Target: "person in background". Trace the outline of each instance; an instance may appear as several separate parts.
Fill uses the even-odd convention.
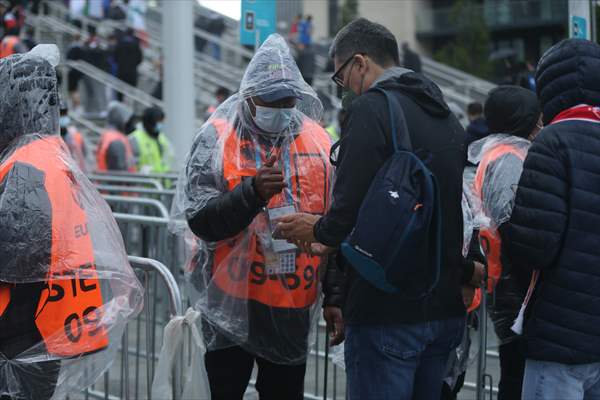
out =
[[[521,75],[519,79],[519,85],[524,88],[531,90],[535,93],[536,91],[535,72],[535,68],[534,64],[530,61],[526,61],[523,66]]]
[[[293,19],[291,23],[290,28],[288,35],[288,42],[294,46],[294,47],[298,44],[299,38],[299,27],[302,21],[302,14],[297,14]]]
[[[22,42],[27,48],[29,50],[33,49],[37,44],[34,37],[35,35],[34,29],[31,27],[26,27],[24,35],[22,39]]]
[[[15,10],[16,6],[11,9],[10,5],[2,17],[3,19],[4,35],[0,43],[0,58],[4,58],[14,54],[24,53],[28,51],[29,49],[23,42],[20,37],[20,28]]]
[[[8,0],[0,0],[0,37],[4,36],[6,32],[6,28],[4,22],[4,16],[8,11],[10,8],[10,4]]]
[[[96,154],[96,169],[99,171],[107,171],[111,170],[135,172],[135,159],[127,135],[134,130],[134,115],[131,109],[118,101],[114,101],[109,104],[107,119],[107,127],[101,135]]]
[[[489,130],[485,119],[483,115],[484,109],[482,104],[478,102],[473,102],[467,105],[467,114],[469,123],[466,129],[467,136],[465,145],[468,147],[471,143],[475,141],[483,138],[489,134]]]
[[[147,37],[146,26],[145,22],[146,20],[147,5],[147,1],[143,0],[126,0],[125,3],[127,7],[127,22],[129,26],[132,26],[135,31],[138,38],[143,38]],[[145,40],[141,39],[142,44],[145,45]]]
[[[316,73],[316,56],[315,49],[311,46],[303,46],[298,49],[297,57],[296,61],[305,81],[310,85],[312,85],[315,73]]]
[[[85,8],[88,17],[99,21],[104,18],[104,7],[103,0],[87,0],[86,8]]]
[[[223,16],[215,13],[215,14],[211,16],[207,29],[209,33],[219,38],[221,38],[226,29],[225,22]],[[220,44],[214,41],[210,41],[209,47],[212,56],[215,60],[220,61],[221,57],[221,49]]]
[[[313,25],[312,20],[312,16],[308,15],[305,20],[301,21],[299,25],[299,48],[304,49],[310,47],[312,44]]]
[[[111,20],[120,21],[124,21],[127,17],[127,6],[125,2],[121,0],[115,0],[111,1],[106,13],[107,18]]]
[[[505,243],[512,262],[539,277],[537,282],[532,282],[533,296],[525,305],[523,334],[526,342],[526,362],[522,399],[569,399],[576,400],[600,398],[600,251],[600,107],[600,46],[593,42],[581,39],[566,39],[550,48],[539,61],[536,73],[536,84],[543,114],[544,127],[531,146],[525,160]]]
[[[382,89],[397,102],[406,119],[408,131],[399,131],[398,136],[409,135],[413,148],[434,155],[429,167],[439,185],[442,231],[439,240],[443,249],[441,275],[434,291],[418,300],[409,300],[401,294],[385,292],[369,282],[343,256],[341,261],[347,274],[347,293],[343,307],[343,317],[338,307],[329,307],[324,310],[324,315],[334,339],[344,335],[338,328],[345,323],[345,357],[349,399],[440,399],[442,381],[450,353],[460,342],[464,333],[465,309],[461,293],[461,280],[464,268],[462,253],[463,231],[461,202],[464,161],[464,130],[445,102],[439,87],[422,75],[400,67],[398,45],[393,34],[381,25],[359,17],[339,31],[330,49],[330,55],[335,61],[336,70],[332,80],[355,95],[348,107],[336,164],[336,177],[329,210],[323,217],[302,213],[282,217],[278,225],[281,237],[305,245],[312,243],[318,252],[332,252],[341,245],[355,227],[359,210],[376,175],[394,153],[389,107],[394,107],[378,89]],[[434,247],[430,245],[419,252],[421,261],[426,264]],[[390,240],[382,236],[381,241]]]
[[[71,122],[71,120],[68,114],[68,108],[67,103],[61,100],[60,103],[60,119],[59,117],[60,135],[65,142],[74,160],[83,173],[87,172],[87,162],[88,152],[84,137]]]
[[[154,62],[154,68],[159,78],[152,92],[152,96],[161,101],[163,97],[163,82],[164,76],[163,59],[162,54],[159,59]]]
[[[403,42],[402,46],[403,58],[403,65],[404,67],[413,71],[417,73],[422,73],[422,65],[421,60],[419,54],[412,50],[407,42]]]
[[[525,366],[525,344],[522,336],[516,335],[511,329],[526,294],[531,277],[531,271],[519,265],[515,265],[502,244],[509,239],[505,231],[512,209],[516,189],[523,167],[523,163],[531,142],[541,129],[541,112],[535,92],[516,86],[500,86],[491,91],[484,107],[486,121],[489,128],[489,135],[469,145],[469,161],[478,165],[474,180],[472,192],[480,205],[480,212],[483,217],[478,220],[491,221],[480,227],[479,238],[486,257],[488,269],[488,305],[489,313],[499,340],[500,374],[498,400],[506,400],[520,398]]]
[[[137,87],[138,79],[138,66],[142,63],[143,57],[141,45],[132,28],[127,28],[124,33],[117,38],[117,43],[114,50],[114,57],[117,68],[117,78],[134,87]],[[123,93],[118,93],[117,97],[120,102],[123,98]]]
[[[7,35],[3,37],[0,43],[0,58],[8,57],[14,54],[25,53],[28,49],[26,45],[22,42],[17,33],[13,31],[8,31]]]
[[[67,76],[67,87],[71,109],[76,112],[78,112],[80,107],[81,101],[79,91],[79,83],[82,77],[82,73],[74,69],[69,69]],[[84,44],[80,34],[76,33],[74,36],[72,41],[66,51],[66,60],[76,61],[84,59]],[[80,21],[75,21],[74,25],[81,29],[81,25]]]
[[[142,123],[129,137],[129,139],[136,162],[137,170],[143,173],[164,173],[171,171],[171,146],[169,141],[163,131],[163,123],[165,116],[162,110],[157,107],[150,107],[143,111]]]
[[[230,95],[230,91],[226,88],[222,87],[218,87],[216,91],[215,92],[215,103],[208,107],[208,108],[205,114],[205,119],[207,119],[215,112],[219,105],[223,103]]]
[[[90,118],[101,118],[105,116],[108,104],[107,94],[105,85],[91,77],[87,76],[82,76],[82,81],[83,95],[81,99],[85,115]],[[108,56],[106,48],[102,45],[100,39],[97,35],[95,26],[89,24],[88,29],[89,36],[83,48],[82,60],[105,72],[110,72],[110,67],[108,61]]]
[[[342,126],[344,120],[346,116],[346,111],[342,108],[337,112],[337,117],[326,129],[333,144],[340,139]]]

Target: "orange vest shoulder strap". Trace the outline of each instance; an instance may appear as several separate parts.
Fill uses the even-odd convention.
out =
[[[475,192],[481,199],[486,170],[491,163],[502,156],[508,154],[513,154],[523,161],[525,158],[525,153],[515,146],[508,144],[504,144],[497,146],[485,154],[480,162],[475,175],[474,186]]]

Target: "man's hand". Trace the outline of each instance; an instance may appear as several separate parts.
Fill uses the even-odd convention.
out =
[[[284,180],[283,172],[280,169],[272,167],[277,160],[277,155],[272,155],[263,166],[258,170],[256,175],[254,178],[254,188],[261,200],[267,202],[274,196],[282,191],[287,185]]]
[[[306,213],[296,213],[280,218],[277,227],[278,238],[286,239],[290,242],[294,243],[308,252],[311,252],[310,245],[316,242],[313,232],[313,227],[320,218],[320,216]]]
[[[468,309],[471,305],[473,301],[475,294],[475,292],[476,288],[470,285],[463,285],[462,288],[462,292],[463,302],[466,308]]]
[[[311,248],[311,254],[317,256],[326,256],[333,253],[338,250],[337,249],[337,248],[324,245],[320,243],[312,243]]]
[[[482,264],[478,262],[474,262],[474,267],[473,274],[471,280],[470,285],[474,287],[480,287],[483,283],[484,278],[485,274],[485,266]]]
[[[341,308],[334,306],[326,306],[323,311],[323,315],[326,322],[327,330],[330,336],[330,345],[333,346],[341,344],[345,338],[345,330]]]

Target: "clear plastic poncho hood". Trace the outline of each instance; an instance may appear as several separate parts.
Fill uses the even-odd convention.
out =
[[[478,165],[473,184],[471,194],[473,198],[468,200],[472,207],[476,228],[488,228],[494,230],[502,224],[510,219],[518,184],[523,168],[523,163],[532,142],[515,136],[500,134],[494,134],[474,142],[468,148],[468,158],[470,162]]]
[[[142,305],[142,288],[128,262],[120,233],[110,209],[70,156],[68,148],[58,134],[59,111],[55,72],[49,56],[58,54],[51,47],[0,59],[0,119],[2,151],[0,158],[0,395],[20,399],[58,399],[88,387],[109,367],[121,342],[122,333],[128,321],[138,313]]]
[[[283,192],[272,198],[265,209],[256,208],[254,218],[237,233],[216,241],[198,240],[188,231],[192,256],[187,271],[194,307],[202,312],[204,337],[208,351],[238,345],[252,353],[277,363],[294,364],[305,362],[308,349],[308,335],[318,308],[320,259],[300,253],[296,248],[272,237],[273,225],[278,215],[295,211],[324,214],[329,204],[332,170],[329,164],[330,139],[318,123],[323,109],[314,90],[304,82],[283,38],[272,34],[256,53],[249,64],[238,92],[221,104],[199,131],[180,175],[172,211],[173,225],[181,233],[187,225],[186,221],[205,213],[215,213],[215,204],[223,216],[223,224],[237,221],[249,195],[253,195],[252,178],[271,154],[278,154],[277,167],[281,168],[288,186]],[[261,132],[254,123],[247,99],[280,90],[292,91],[298,99],[290,125],[277,135]]]

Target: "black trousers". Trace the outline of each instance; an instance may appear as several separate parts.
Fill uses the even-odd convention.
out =
[[[499,391],[497,399],[504,400],[521,399],[521,395],[525,368],[525,350],[524,339],[521,337],[510,342],[499,346],[499,353],[501,373],[499,385],[498,384]]]
[[[303,398],[306,364],[298,365],[278,365],[251,354],[240,347],[232,347],[208,352],[205,356],[205,364],[210,385],[212,400],[242,400],[249,383],[255,361],[258,366],[258,373],[256,385],[260,400],[302,400]]]

